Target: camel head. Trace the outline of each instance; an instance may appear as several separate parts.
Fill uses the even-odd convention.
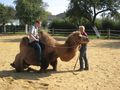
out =
[[[15,67],[16,72],[21,72],[20,68],[17,68],[17,64],[14,62],[10,64],[14,69]]]
[[[14,62],[10,64],[14,69],[15,67],[15,66]]]
[[[71,33],[68,37],[65,43],[70,46],[78,45],[83,44],[87,44],[89,41],[88,37],[84,36],[78,31],[75,31]]]
[[[17,72],[21,72],[23,68],[22,66],[21,68],[22,64],[21,62],[22,62],[20,58],[21,57],[20,54],[17,54],[14,61],[12,62],[14,63],[9,64],[13,67],[13,69],[14,67]]]
[[[81,35],[80,34],[81,41],[80,39],[80,44],[87,44],[89,42],[89,38],[85,36]]]

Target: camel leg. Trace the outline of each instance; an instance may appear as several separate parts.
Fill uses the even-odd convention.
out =
[[[40,68],[41,67],[40,71],[44,71],[48,68],[49,64],[48,60],[47,60],[44,58],[41,62]]]
[[[54,61],[49,63],[52,65],[54,71],[57,71],[57,60]]]
[[[15,68],[17,72],[22,72],[24,70],[23,63],[20,62],[16,67],[17,68]]]

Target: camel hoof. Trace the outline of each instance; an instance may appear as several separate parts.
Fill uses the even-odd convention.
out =
[[[42,69],[41,69],[37,72],[40,73],[46,73],[46,70]]]
[[[57,71],[57,68],[53,68],[53,71]]]
[[[30,67],[28,67],[26,71],[30,72],[31,71],[36,72],[36,70]]]

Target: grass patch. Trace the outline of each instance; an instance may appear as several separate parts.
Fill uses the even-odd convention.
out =
[[[16,33],[12,32],[5,32],[7,33],[2,33],[0,34],[7,35],[23,35],[27,33],[23,32],[14,32]]]

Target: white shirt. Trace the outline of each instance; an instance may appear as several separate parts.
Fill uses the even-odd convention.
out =
[[[37,41],[35,40],[39,38],[37,38],[38,36],[38,28],[36,28],[36,27],[32,25],[29,30],[29,34],[33,36],[31,37],[30,35],[29,38],[30,42]],[[34,38],[35,38],[35,39],[34,40]]]

